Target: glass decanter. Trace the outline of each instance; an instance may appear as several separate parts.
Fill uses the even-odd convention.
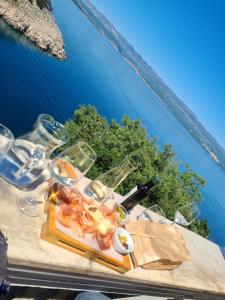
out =
[[[86,194],[91,197],[100,202],[105,201],[125,178],[134,170],[137,169],[133,160],[127,156],[121,163],[120,165],[100,175],[87,186],[85,190]]]
[[[11,147],[14,140],[14,137],[12,133],[8,128],[1,124],[0,125],[0,160],[5,156]]]
[[[53,151],[64,144],[68,141],[68,135],[63,125],[56,121],[50,115],[44,114],[40,114],[34,125],[34,129],[30,132],[16,139],[15,139],[7,153],[0,162],[0,175],[8,182],[20,188],[28,188],[38,180],[46,167],[48,159]]]
[[[47,114],[40,114],[34,124],[34,129],[30,132],[26,134],[21,136],[17,139],[17,143],[23,143],[22,139],[23,140],[32,142],[34,144],[42,146],[45,150],[45,154],[46,158],[49,158],[51,154],[54,150],[68,142],[69,138],[68,134],[66,130],[62,124],[58,122],[51,116]]]

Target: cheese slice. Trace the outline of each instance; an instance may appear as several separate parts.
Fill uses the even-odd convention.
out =
[[[105,234],[110,230],[113,228],[112,223],[107,219],[104,216],[97,206],[85,204],[85,202],[83,205],[88,214],[90,215],[96,226],[97,231],[102,234],[104,235]]]

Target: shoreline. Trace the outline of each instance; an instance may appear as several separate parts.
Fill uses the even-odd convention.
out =
[[[29,0],[18,1],[12,0],[0,0],[0,17],[9,25],[15,30],[23,34],[31,41],[44,51],[45,51],[56,57],[57,59],[62,60],[66,60],[66,53],[64,47],[64,43],[62,35],[50,10],[46,7],[40,8],[37,4],[36,0],[31,1]]]

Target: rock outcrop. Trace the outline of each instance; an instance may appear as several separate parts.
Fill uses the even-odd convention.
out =
[[[10,25],[16,30],[24,34],[34,43],[41,49],[50,53],[59,59],[63,61],[66,57],[62,35],[49,8],[45,7],[40,8],[36,0],[0,0],[0,16]]]

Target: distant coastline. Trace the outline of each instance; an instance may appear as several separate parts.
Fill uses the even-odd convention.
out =
[[[203,144],[202,145],[203,147],[210,156],[216,163],[220,164],[220,162],[216,155],[212,152],[210,150],[207,145]]]
[[[66,60],[66,53],[64,48],[64,44],[62,35],[50,10],[49,4],[44,5],[40,6],[39,2],[36,0],[0,0],[0,16],[12,27],[23,34],[28,38],[41,49],[48,52],[57,58],[61,60]]]
[[[183,101],[176,96],[176,95],[163,81],[151,67],[135,50],[125,38],[120,34],[109,20],[100,12],[97,9],[90,0],[73,0],[74,4],[80,9],[101,34],[103,34],[117,52],[118,51],[124,59],[130,66],[155,93],[182,125],[203,148],[209,155],[211,159],[215,162],[225,171],[225,150],[207,130],[200,122],[196,116],[186,105]]]

